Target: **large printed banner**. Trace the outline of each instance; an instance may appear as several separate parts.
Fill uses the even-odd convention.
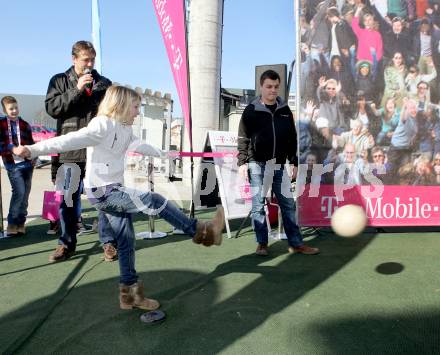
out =
[[[321,185],[318,194],[310,193],[310,185],[307,185],[303,194],[298,198],[298,202],[301,206],[300,210],[301,224],[305,225],[320,226],[328,226],[330,223],[330,219],[335,209],[349,203],[355,204],[363,207],[366,212],[370,226],[431,226],[440,225],[440,200],[437,195],[433,193],[432,187],[422,186],[409,186],[405,187],[395,186],[388,186],[379,197],[369,197],[369,191],[361,191],[368,186],[355,186],[343,191],[343,199],[339,199],[335,193],[333,185]]]
[[[364,207],[371,226],[440,225],[440,74],[440,7],[432,2],[424,2],[423,9],[414,1],[321,1],[309,0],[299,4],[298,32],[299,43],[297,57],[302,64],[297,68],[299,103],[297,112],[300,141],[300,172],[297,184],[299,219],[301,225],[325,226],[330,224],[330,217],[336,207],[353,202]]]
[[[153,4],[161,30],[176,86],[183,113],[185,121],[185,126],[188,130],[190,142],[192,139],[190,129],[189,95],[188,94],[188,72],[186,42],[185,11],[183,0],[153,0]]]

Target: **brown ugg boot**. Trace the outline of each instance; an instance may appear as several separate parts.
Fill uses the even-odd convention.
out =
[[[205,222],[198,221],[196,228],[196,233],[193,238],[193,242],[197,244],[202,244],[208,247],[214,244],[219,246],[222,242],[222,232],[225,223],[224,218],[224,210],[222,206],[219,206],[214,217],[211,221]]]
[[[150,311],[158,309],[160,306],[159,302],[153,299],[149,299],[144,297],[143,286],[141,282],[139,282],[129,286],[122,284],[121,283],[119,288],[120,292],[119,296],[121,309],[128,309],[137,308],[146,310]]]

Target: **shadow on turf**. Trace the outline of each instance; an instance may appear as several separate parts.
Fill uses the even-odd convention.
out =
[[[286,242],[271,243],[269,250],[272,257],[264,258],[250,254],[227,260],[217,266],[211,273],[203,274],[179,269],[141,273],[140,277],[144,280],[148,295],[159,299],[168,318],[161,326],[147,328],[138,320],[142,311],[121,311],[118,307],[116,278],[85,284],[70,290],[72,281],[87,271],[82,270],[90,256],[86,254],[59,287],[49,296],[32,302],[0,318],[0,333],[11,335],[0,346],[0,352],[9,353],[95,353],[110,352],[114,353],[195,354],[212,354],[220,352],[255,330],[273,316],[298,300],[326,280],[352,260],[374,237],[373,235],[349,240],[332,237],[320,237],[319,246],[323,252],[316,256],[295,255],[283,257],[277,265],[267,265],[266,261],[286,255]],[[230,276],[232,280],[242,274],[255,275],[236,283],[233,290],[224,291],[218,282]],[[152,241],[159,244],[169,239]],[[364,341],[368,344],[368,337],[366,333]]]
[[[323,253],[317,256],[295,255],[285,258],[275,265],[266,262],[286,254],[286,242],[272,243],[269,249],[271,256],[267,258],[256,257],[253,253],[224,261],[208,274],[198,273],[179,269],[141,273],[140,276],[145,282],[148,295],[159,299],[168,317],[165,323],[155,327],[147,327],[138,320],[143,311],[121,311],[118,307],[116,278],[90,283],[70,289],[72,282],[89,270],[82,270],[92,255],[102,252],[96,243],[88,250],[75,257],[80,260],[75,268],[56,290],[49,296],[35,301],[0,317],[0,334],[10,334],[0,345],[0,353],[143,353],[166,354],[172,353],[187,354],[213,354],[223,351],[251,333],[273,316],[293,304],[341,269],[357,256],[375,236],[371,234],[352,239],[337,238],[325,230],[318,243]],[[343,319],[317,325],[315,329],[317,340],[324,343],[323,347],[330,353],[367,353],[385,353],[388,348],[385,341],[378,345],[380,336],[374,333],[380,323],[392,328],[394,319],[371,317],[364,319]],[[418,319],[407,317],[400,317],[399,331],[406,335],[402,338],[392,340],[392,344],[401,353],[408,349],[422,349],[420,344],[409,347],[401,345],[413,340],[408,335],[415,332],[430,334],[438,327],[438,315],[429,314]],[[137,249],[186,240],[188,236],[173,236],[165,239],[137,241]],[[256,275],[238,283],[234,289],[225,291],[219,282],[231,275],[237,277],[244,274]],[[142,215],[136,217],[136,221],[146,220]]]
[[[54,245],[53,249],[38,252],[38,253],[45,252],[52,252],[56,246],[56,241],[59,237],[59,233],[56,235],[47,235],[47,231],[49,226],[49,222],[41,219],[39,219],[26,225],[27,235],[13,237],[3,238],[0,239],[0,250],[6,250],[29,245],[33,245],[37,243],[46,242],[50,240],[54,240]],[[138,229],[140,225],[144,230],[149,230],[148,219],[146,215],[141,213],[134,215],[133,222]],[[97,216],[96,209],[92,208],[83,209],[83,213],[91,212],[88,217],[83,219],[84,223],[91,225],[96,217]],[[82,234],[77,234],[78,244],[81,244]],[[170,233],[172,229],[169,225],[164,231]],[[95,235],[96,239],[98,239],[98,233],[90,233],[89,235]],[[170,240],[165,240],[159,243],[170,242]],[[7,260],[15,257],[10,257],[0,260]],[[177,237],[175,241],[180,239]],[[26,257],[26,254],[21,255]]]
[[[0,250],[4,250],[47,241],[52,239],[56,240],[58,237],[58,235],[46,235],[49,227],[49,221],[44,220],[40,218],[39,219],[32,221],[26,225],[26,235],[4,238],[0,238]],[[93,224],[93,219],[97,216],[96,209],[92,208],[84,208],[82,211],[83,215],[88,214],[91,212],[90,217],[84,218],[84,222],[88,224]],[[54,248],[55,250],[56,243],[55,241]],[[82,237],[78,236],[78,240]],[[5,229],[7,224],[5,223]]]
[[[86,257],[88,258],[94,255],[99,255],[103,253],[101,245],[99,241],[82,242],[80,237],[78,237],[77,249],[75,253],[69,260],[73,260]],[[144,240],[140,239],[136,240],[136,250],[147,248],[169,243],[174,243],[188,240],[189,237],[185,235],[175,235],[165,238],[150,240]],[[0,263],[3,261],[8,261],[16,259],[23,258],[40,254],[44,254],[45,261],[54,250],[54,248],[28,253],[18,254],[2,258],[0,258]],[[16,237],[7,239],[8,242],[4,241],[4,245],[8,247],[3,250],[14,248],[18,248],[26,244],[35,244],[31,241],[36,237],[27,238],[27,243],[19,243],[25,239]],[[26,271],[33,270],[53,265],[53,263],[46,262],[46,263],[41,264],[30,267],[13,270],[12,271],[0,272],[0,276],[10,275]],[[92,245],[89,249],[85,250],[81,247],[87,245]],[[56,247],[56,240],[54,240],[54,244]],[[95,234],[96,239],[98,239],[96,232]],[[42,242],[41,238],[39,238],[39,242]]]
[[[46,254],[48,255],[53,252],[54,248],[49,249],[41,250],[40,250],[33,252],[26,253],[14,255],[2,258],[0,258],[0,262],[5,261],[7,261],[15,259],[22,258],[35,255],[42,254]],[[88,242],[82,243],[80,242],[77,244],[78,246],[90,244],[96,244],[96,242],[90,241],[92,242]],[[0,272],[0,276],[5,274],[1,274]]]
[[[406,313],[386,317],[379,314],[372,314],[360,316],[346,317],[338,319],[327,320],[323,317],[322,322],[310,327],[311,334],[315,337],[318,349],[320,344],[326,348],[328,354],[438,354],[440,347],[438,332],[440,328],[440,313],[437,307],[436,309],[410,310]]]
[[[6,257],[0,257],[0,262],[44,253],[48,255],[53,252],[57,244],[58,235],[47,235],[48,223],[47,221],[40,219],[30,223],[27,227],[27,234],[23,236],[13,237],[0,239],[0,250],[4,250],[19,248],[28,245],[34,245],[38,243],[54,240],[53,248],[41,250],[34,252],[18,254]],[[170,235],[166,238],[153,240],[147,240],[138,239],[136,242],[136,249],[141,249],[146,247],[155,246],[167,243],[172,243],[186,240],[190,237],[186,235]],[[138,232],[141,230],[149,230],[148,218],[145,214],[139,213],[133,216],[133,222]],[[103,253],[99,245],[94,242],[81,242],[82,236],[78,234],[78,246],[88,244],[97,244],[88,251],[89,255]],[[89,213],[87,218],[84,218],[84,223],[88,224],[92,224],[97,215],[95,208],[83,208],[83,214]],[[195,212],[195,217],[204,220],[210,219],[214,214],[213,210],[201,210]],[[0,276],[15,273],[26,270],[30,270],[46,266],[51,264],[43,264],[38,266],[14,271],[9,271],[5,273],[0,272]],[[160,228],[165,225],[162,223],[156,223],[156,230],[160,230],[168,233],[172,233],[172,229],[167,223],[165,228]],[[229,221],[232,230],[238,229],[241,223],[238,219]],[[98,233],[86,234],[92,236],[98,240]],[[250,227],[250,222],[244,224],[244,228]],[[189,213],[184,208],[183,213]]]

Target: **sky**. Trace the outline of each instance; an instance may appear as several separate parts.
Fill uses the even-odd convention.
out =
[[[67,70],[71,64],[71,45],[78,40],[91,40],[91,0],[77,0],[73,1],[51,0],[30,1],[26,0],[0,0],[2,15],[1,27],[2,47],[0,57],[0,92],[11,94],[30,94],[45,95],[49,79],[55,74]],[[175,104],[174,117],[181,116],[180,105],[162,38],[151,0],[100,0],[102,74],[115,82],[146,88],[171,94]],[[221,84],[223,88],[240,88],[255,89],[255,65],[286,63],[289,66],[294,57],[294,0],[224,0],[224,6]]]

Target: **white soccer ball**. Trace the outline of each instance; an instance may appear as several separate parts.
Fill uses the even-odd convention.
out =
[[[359,235],[365,228],[368,220],[363,208],[357,205],[349,204],[350,205],[345,205],[336,209],[331,218],[331,227],[335,233],[342,237],[353,237]]]

